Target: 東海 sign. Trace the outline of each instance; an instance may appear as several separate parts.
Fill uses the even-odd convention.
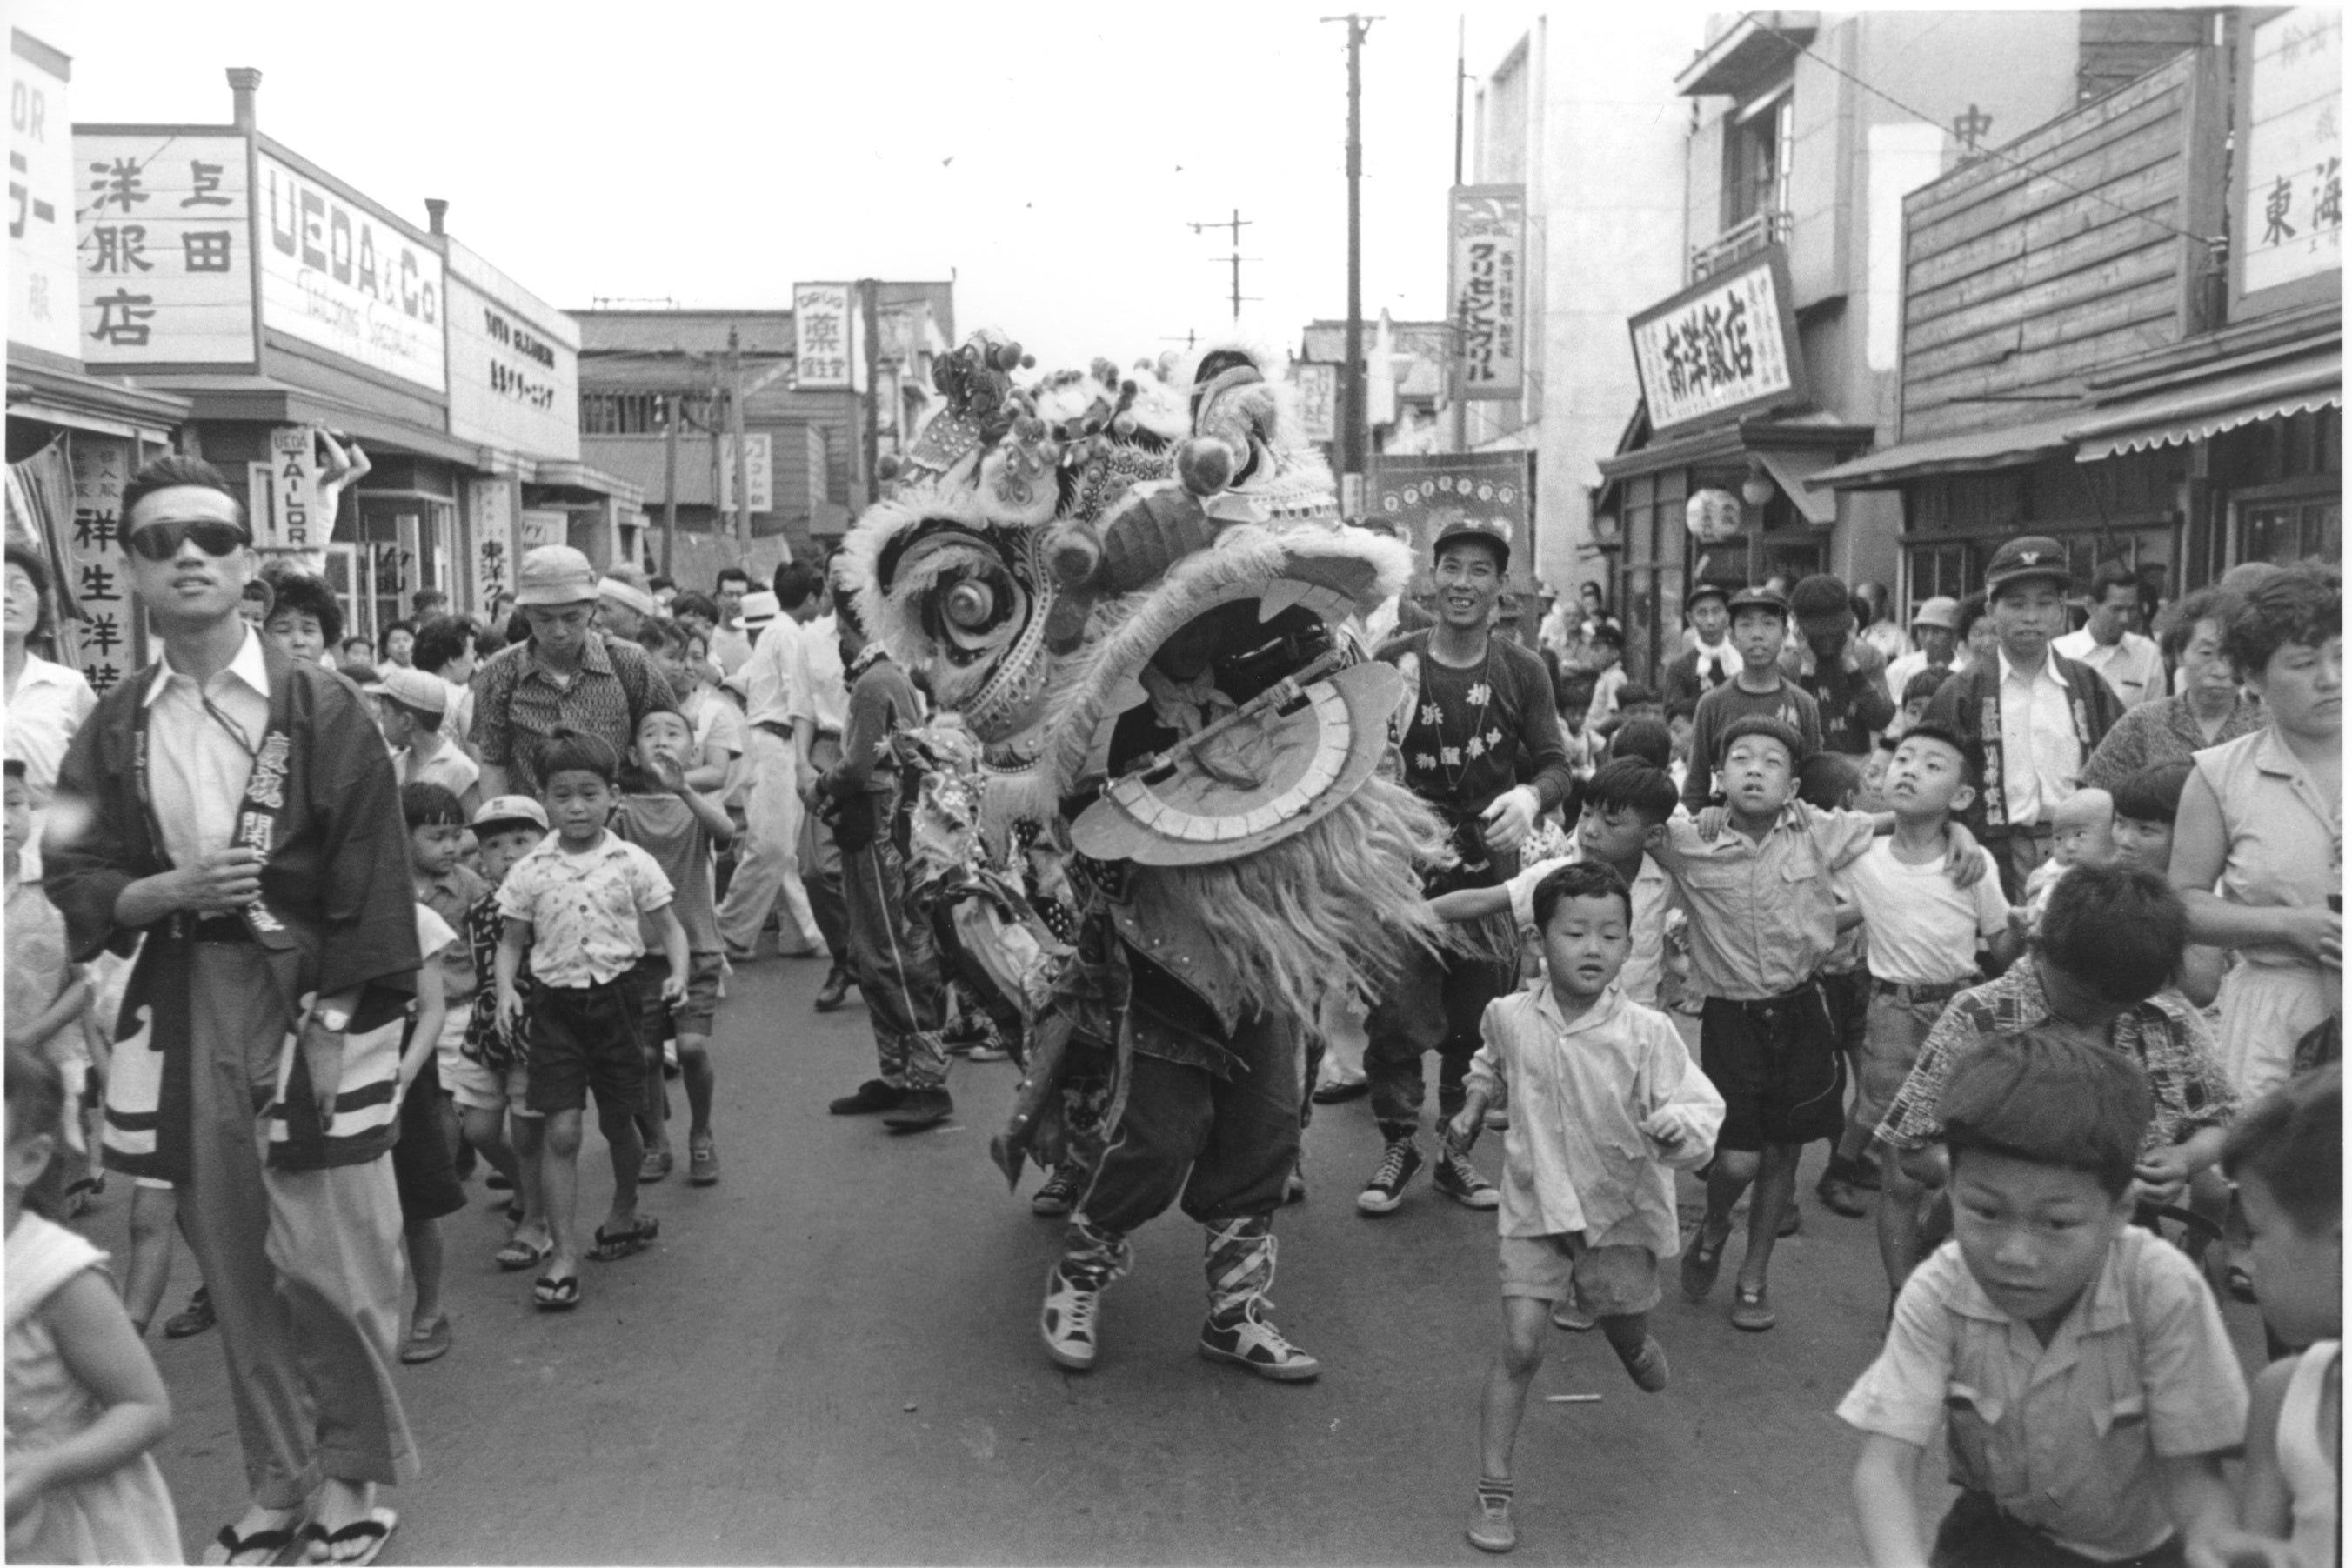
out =
[[[16,30],[10,64],[7,340],[72,360],[79,360],[74,156],[67,96],[69,64],[65,57]]]
[[[854,374],[852,288],[846,284],[803,283],[793,286],[796,361],[794,383],[803,390],[851,388]]]
[[[240,136],[141,131],[79,133],[72,138],[80,361],[91,366],[252,365],[256,359],[252,279],[252,216],[246,141]]]
[[[436,251],[370,207],[265,152],[258,155],[263,323],[275,330],[434,392],[446,389],[443,316],[446,294],[442,257]]]
[[[2239,297],[2256,296],[2255,310],[2335,298],[2341,264],[2341,106],[2344,67],[2344,15],[2339,9],[2304,6],[2275,14],[2247,26],[2238,119],[2242,175],[2237,183],[2237,229],[2231,257]]]
[[[1637,368],[1654,433],[1662,434],[1681,427],[1802,402],[1809,397],[1781,251],[1776,246],[1758,254],[1727,273],[1710,277],[1629,322]]]
[[[1454,186],[1449,204],[1450,296],[1454,302],[1460,395],[1466,400],[1514,400],[1524,394],[1525,232],[1525,187],[1518,185]]]

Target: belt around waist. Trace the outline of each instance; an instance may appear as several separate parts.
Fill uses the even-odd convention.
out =
[[[1808,980],[1792,990],[1762,998],[1715,998],[1710,999],[1724,1001],[1730,1005],[1745,1009],[1771,1009],[1794,1005],[1817,998],[1820,993],[1820,977]]]
[[[1973,978],[1931,984],[1910,984],[1880,979],[1874,977],[1870,982],[1873,995],[1894,998],[1904,1002],[1937,1002],[1947,1000],[1975,983]]]

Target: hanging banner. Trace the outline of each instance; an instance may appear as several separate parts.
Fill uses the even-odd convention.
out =
[[[475,607],[487,611],[498,593],[512,589],[512,566],[516,545],[512,482],[504,477],[471,481],[468,489],[473,538],[473,589]]]
[[[2269,16],[2250,26],[2238,121],[2242,161],[2232,262],[2240,298],[2341,272],[2341,115],[2344,16],[2339,10],[2305,6]],[[2255,309],[2336,296],[2336,284],[2331,276],[2326,283],[2256,302]]]
[[[1465,400],[1517,400],[1524,395],[1526,196],[1523,185],[1456,186],[1451,191],[1449,213],[1449,296],[1454,302],[1454,320],[1458,330],[1457,388]]]
[[[70,66],[67,57],[21,31],[14,31],[11,60],[8,198],[9,271],[7,340],[73,360],[79,360],[73,152],[67,94]]]
[[[121,498],[132,466],[131,443],[123,439],[76,433],[69,443],[75,501],[72,525],[67,542],[80,618],[60,621],[58,641],[61,660],[79,669],[101,696],[133,666],[131,601],[119,544]]]
[[[71,143],[78,173],[76,221],[81,361],[89,366],[182,365],[252,365],[256,361],[251,247],[253,230],[246,141],[242,136],[142,132],[77,134]]]
[[[1654,433],[1660,435],[1680,427],[1803,402],[1810,396],[1799,348],[1783,252],[1773,246],[1728,272],[1717,274],[1629,320],[1639,378]]]
[[[848,284],[805,283],[793,285],[793,308],[796,360],[795,384],[802,390],[850,389],[854,379],[852,288]]]
[[[1512,570],[1523,576],[1534,570],[1532,454],[1524,450],[1416,456],[1381,456],[1370,478],[1368,517],[1386,518],[1402,529],[1414,552],[1416,578],[1426,580],[1433,543],[1440,530],[1458,521],[1474,520],[1494,526],[1510,543]]]
[[[1337,439],[1338,365],[1302,362],[1292,366],[1292,375],[1297,390],[1298,411],[1304,439],[1315,443],[1329,443]]]
[[[772,511],[772,437],[769,432],[747,432],[744,442],[746,476],[750,512],[765,514]],[[730,513],[735,506],[736,452],[733,434],[721,435],[719,511]]]

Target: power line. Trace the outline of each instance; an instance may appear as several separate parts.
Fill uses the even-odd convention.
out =
[[[2097,193],[2074,184],[2046,169],[2039,169],[1999,149],[1979,148],[1979,155],[2000,160],[2013,170],[2032,174],[2076,195],[2113,209],[2126,218],[2147,224],[2170,235],[2216,250],[2226,243],[2224,236],[2200,236],[2163,220],[2133,210]],[[1923,112],[1839,65],[1767,22],[1759,13],[1746,10],[1739,15],[1796,53],[1804,56],[1916,120],[1943,130],[1944,122]]]

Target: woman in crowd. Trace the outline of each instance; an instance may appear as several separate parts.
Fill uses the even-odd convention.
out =
[[[49,803],[58,768],[71,737],[98,699],[81,673],[33,653],[31,643],[53,635],[47,569],[37,553],[12,543],[5,549],[5,669],[7,754],[24,762],[30,805],[35,815],[26,875],[37,877],[41,814]]]
[[[2179,695],[2147,701],[2130,709],[2110,731],[2083,769],[2082,786],[2112,790],[2120,781],[2151,766],[2191,760],[2195,752],[2238,739],[2263,728],[2263,710],[2241,692],[2238,673],[2222,652],[2227,622],[2235,596],[2217,586],[2189,595],[2167,611],[2158,625],[2159,647],[2167,664],[2181,671]]]

